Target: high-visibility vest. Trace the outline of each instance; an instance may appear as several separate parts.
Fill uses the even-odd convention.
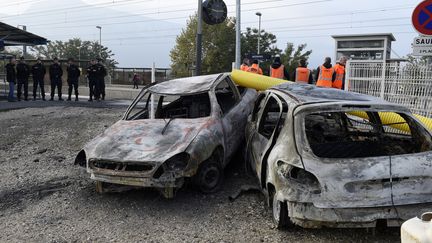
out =
[[[304,67],[298,67],[296,70],[295,82],[300,83],[308,84],[309,83],[309,79],[311,72],[308,68]]]
[[[249,67],[248,72],[249,72],[262,75],[263,74],[262,69],[257,65],[259,64],[253,64],[251,65],[253,66]]]
[[[332,88],[332,83],[334,71],[334,69],[333,67],[329,68],[324,67],[326,66],[321,66],[318,78],[316,85],[321,87],[325,87]]]
[[[343,80],[345,72],[345,66],[338,64],[337,63],[334,67],[334,72],[335,70],[336,77],[332,85],[333,88],[339,89],[343,89]]]
[[[284,65],[281,65],[280,67],[276,69],[271,67],[270,68],[270,77],[281,79],[283,79],[285,75],[284,72],[284,67],[285,69]]]
[[[243,63],[240,67],[240,70],[243,71],[248,71],[249,67],[248,65],[244,64]]]

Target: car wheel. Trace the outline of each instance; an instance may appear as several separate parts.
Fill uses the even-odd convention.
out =
[[[278,200],[275,192],[272,192],[271,199],[272,197],[272,216],[274,223],[278,229],[283,229],[287,227],[287,226],[291,226],[292,224],[289,219],[288,214],[287,206],[286,202],[282,202]]]
[[[195,177],[195,184],[197,185],[201,192],[206,193],[211,193],[215,192],[219,190],[223,182],[224,172],[218,160],[213,157],[203,162],[200,166],[197,174]]]

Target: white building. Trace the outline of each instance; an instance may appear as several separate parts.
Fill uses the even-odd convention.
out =
[[[352,60],[361,60],[374,61],[381,62],[390,60],[391,52],[391,47],[392,41],[395,41],[395,37],[390,33],[385,33],[381,34],[369,34],[347,35],[336,35],[332,36],[335,40],[336,47],[335,60],[338,60],[341,56],[345,56]]]

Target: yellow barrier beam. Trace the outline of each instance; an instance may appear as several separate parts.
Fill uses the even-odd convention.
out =
[[[233,70],[231,74],[231,77],[234,82],[241,86],[254,89],[257,90],[263,91],[271,87],[284,83],[288,82],[288,81],[281,79],[274,78],[262,75],[260,75],[252,73],[239,70]]]
[[[284,83],[288,82],[293,83],[285,80],[273,78],[267,76],[255,74],[234,69],[231,74],[232,80],[237,84],[241,86],[258,90],[263,91],[274,86]],[[395,113],[391,112],[379,112],[379,115],[383,124],[389,124],[400,123],[407,122],[401,116]],[[422,116],[414,114],[414,116],[418,119],[432,132],[432,119]],[[409,126],[406,124],[396,124],[391,126],[403,131],[410,132]],[[367,113],[363,112],[349,112],[352,114],[361,118],[368,119]]]

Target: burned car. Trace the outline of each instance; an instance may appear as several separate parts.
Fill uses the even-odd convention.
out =
[[[309,228],[328,227],[375,227],[377,223],[389,226],[400,226],[402,221],[416,216],[419,212],[432,211],[432,135],[408,109],[373,97],[334,89],[320,88],[311,85],[281,84],[259,95],[246,127],[246,157],[249,167],[258,178],[260,185],[272,210],[273,219],[278,228],[296,225]]]
[[[116,184],[131,186],[157,188],[166,198],[172,198],[176,189],[182,187],[186,179],[190,179],[203,192],[208,193],[213,192],[220,188],[223,177],[223,170],[237,149],[244,139],[244,131],[248,116],[252,110],[257,94],[255,90],[238,87],[232,81],[229,74],[212,75],[177,79],[154,84],[144,88],[128,108],[122,119],[87,144],[81,152],[77,155],[75,163],[85,167],[91,179],[96,181],[96,188],[98,192],[103,192],[105,185]]]

